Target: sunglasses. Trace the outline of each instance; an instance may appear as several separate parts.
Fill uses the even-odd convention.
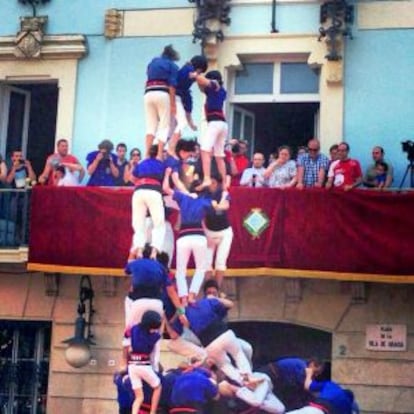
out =
[[[308,151],[311,152],[316,152],[320,150],[318,149],[312,148],[308,148]]]
[[[140,158],[141,154],[139,153],[132,153],[132,156],[139,156]]]

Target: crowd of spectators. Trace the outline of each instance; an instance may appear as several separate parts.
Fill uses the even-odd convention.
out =
[[[295,187],[299,189],[312,187],[341,188],[348,190],[359,186],[374,189],[390,188],[393,184],[394,172],[392,164],[385,160],[385,153],[382,147],[374,146],[372,150],[372,161],[363,175],[359,161],[350,157],[350,147],[345,141],[329,147],[329,157],[321,153],[319,140],[312,138],[306,145],[295,149],[296,158],[293,158],[293,149],[286,145],[279,147],[277,151],[269,156],[267,162],[263,153],[255,151],[250,158],[248,143],[242,140],[231,139],[226,147],[225,156],[227,174],[230,180],[228,184],[234,186],[281,188]],[[73,155],[69,153],[69,145],[66,139],[57,140],[56,152],[48,156],[43,170],[37,179],[30,161],[23,158],[23,153],[19,149],[12,152],[9,160],[0,159],[0,187],[23,188],[36,184],[60,186],[81,186],[87,170],[88,175],[87,186],[134,186],[134,179],[132,173],[134,168],[142,159],[141,150],[133,147],[129,152],[129,160],[126,143],[118,143],[114,149],[114,144],[109,140],[100,141],[97,149],[87,154],[86,161],[86,172],[81,162]],[[198,143],[195,150],[189,158],[189,163],[193,164],[201,159]],[[168,152],[164,151],[164,159]]]

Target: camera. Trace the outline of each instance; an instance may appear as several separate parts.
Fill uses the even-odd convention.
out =
[[[410,140],[408,140],[401,143],[402,145],[402,151],[407,153],[407,157],[409,161],[414,161],[414,142]]]
[[[25,164],[25,160],[24,159],[20,159],[19,162],[20,165],[24,165]]]
[[[234,144],[231,148],[232,153],[235,154],[239,154],[240,152],[240,145],[236,143],[237,144]]]

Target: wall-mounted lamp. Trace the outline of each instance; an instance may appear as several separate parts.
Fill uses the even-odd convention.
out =
[[[322,25],[319,30],[319,41],[323,38],[325,38],[328,49],[328,53],[325,57],[330,61],[337,61],[342,59],[342,38],[346,36],[352,39],[351,27],[354,19],[354,6],[347,3],[347,0],[327,0],[320,6],[320,22]]]
[[[36,17],[37,13],[37,9],[36,8],[37,6],[45,4],[51,1],[52,0],[18,0],[18,2],[24,5],[30,5],[32,8],[33,17]]]
[[[80,368],[88,364],[91,358],[90,345],[95,345],[95,342],[92,340],[93,336],[91,332],[92,318],[95,311],[93,308],[93,303],[94,293],[89,276],[82,276],[80,282],[79,293],[78,316],[75,322],[75,332],[74,336],[63,341],[62,342],[69,345],[65,352],[65,358],[69,365],[75,368]],[[87,306],[84,302],[88,302]],[[86,320],[84,316],[86,313]]]
[[[205,1],[195,0],[187,0],[191,3],[195,3],[196,9],[196,17],[194,21],[193,39],[193,43],[196,43],[197,39],[201,41],[202,52],[204,53],[204,49],[208,41],[224,41],[224,34],[221,28],[222,24],[230,26],[231,20],[229,16],[230,12],[230,0],[209,0]]]

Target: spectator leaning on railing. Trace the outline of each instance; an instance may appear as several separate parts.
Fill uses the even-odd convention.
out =
[[[372,150],[372,156],[373,162],[367,169],[364,176],[364,186],[371,188],[378,187],[377,179],[378,175],[378,167],[379,163],[386,163],[385,180],[381,180],[382,183],[381,188],[387,188],[391,186],[393,181],[393,169],[392,165],[384,160],[385,153],[383,148],[379,146],[375,146]]]
[[[257,187],[263,187],[267,186],[266,178],[265,180],[264,173],[267,169],[263,166],[265,159],[263,153],[258,152],[253,155],[253,162],[252,167],[247,168],[244,170],[240,180],[240,186]]]
[[[56,168],[60,165],[65,167],[65,174],[67,171],[68,175],[71,175],[77,171],[77,176],[79,184],[85,175],[85,171],[76,157],[70,154],[69,153],[69,145],[67,139],[60,139],[57,141],[56,152],[48,156],[43,171],[40,175],[38,180],[40,184],[56,185],[55,179],[56,175]]]
[[[23,160],[23,154],[21,150],[16,150],[12,152],[11,159],[11,165],[8,171],[6,182],[9,185],[13,188],[24,188],[36,181],[36,176],[34,172],[31,164],[29,160]]]
[[[307,150],[308,152],[298,157],[297,166],[297,188],[302,189],[305,187],[323,187],[325,180],[326,172],[329,166],[329,160],[325,155],[320,153],[320,142],[316,139],[311,139],[308,143]]]
[[[269,187],[274,188],[286,188],[295,186],[296,182],[296,177],[297,171],[296,162],[293,160],[291,160],[291,151],[290,147],[286,146],[281,146],[278,150],[278,154],[276,159],[268,166],[264,174],[264,178],[268,179],[268,183]]]
[[[333,186],[337,188],[341,188],[346,191],[350,190],[358,186],[362,183],[362,173],[360,163],[356,160],[348,157],[350,148],[346,142],[343,142],[338,145],[338,155],[339,159],[331,163],[328,174],[328,180],[325,188],[330,188]]]

